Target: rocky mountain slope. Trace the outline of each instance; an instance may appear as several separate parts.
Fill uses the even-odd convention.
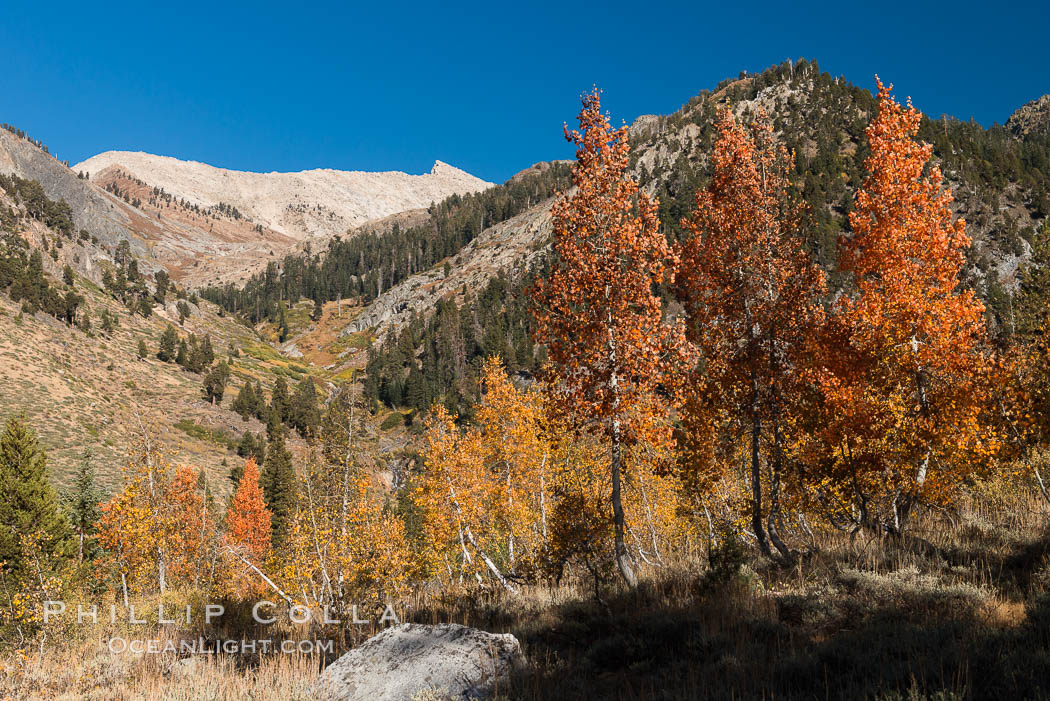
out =
[[[14,128],[0,130],[0,173],[38,181],[49,198],[69,204],[76,228],[92,246],[70,263],[81,273],[98,284],[102,267],[122,241],[127,241],[146,272],[164,268],[172,278],[191,287],[245,280],[251,273],[318,238],[320,244],[374,219],[395,217],[406,210],[420,209],[451,195],[483,191],[490,184],[439,161],[427,175],[316,170],[299,173],[242,173],[150,154],[106,152],[70,168]]]
[[[519,273],[527,269],[537,256],[545,252],[551,229],[550,206],[554,202],[553,197],[508,220],[487,228],[449,260],[448,268],[435,268],[415,275],[396,285],[372,301],[343,332],[347,335],[370,330],[380,339],[399,328],[415,315],[426,316],[438,300],[452,298],[464,290],[480,290],[488,281],[502,272]]]
[[[811,248],[816,258],[831,270],[835,262],[838,237],[847,230],[846,217],[854,191],[863,180],[862,159],[867,150],[863,132],[875,106],[871,93],[820,71],[815,62],[786,63],[763,72],[724,82],[713,91],[704,91],[672,115],[643,115],[630,126],[633,174],[647,191],[660,199],[662,221],[672,239],[677,235],[681,218],[692,210],[695,190],[706,182],[709,153],[715,137],[714,120],[719,110],[727,107],[745,121],[760,110],[769,114],[780,137],[796,155],[795,182],[811,209]],[[1024,107],[1009,120],[1010,131],[1001,127],[989,129],[951,119],[925,122],[920,137],[932,142],[956,198],[955,211],[967,220],[967,231],[973,240],[967,277],[989,305],[1005,304],[1000,297],[1015,284],[1018,265],[1029,255],[1034,234],[1050,214],[1050,149],[1039,139],[1040,129],[1050,126],[1050,95]],[[551,200],[538,205],[526,213],[486,229],[449,261],[449,274],[438,268],[416,274],[374,299],[347,332],[370,329],[382,339],[411,319],[412,311],[425,314],[435,301],[467,286],[476,292],[501,271],[514,279],[526,271],[546,242]],[[1024,143],[1012,134],[1029,136]]]
[[[77,178],[71,170],[37,145],[2,128],[0,132],[0,172],[38,181],[51,199],[66,201],[70,205],[77,230],[85,229],[97,238],[103,246],[116,246],[120,240],[133,240],[132,250],[137,255],[145,255],[148,251],[147,247],[132,236],[131,217],[111,198],[85,180]]]
[[[233,210],[250,222],[296,240],[341,233],[352,227],[399,212],[423,207],[452,195],[484,190],[492,185],[438,160],[429,173],[417,176],[395,171],[376,173],[320,169],[291,173],[256,173],[230,170],[196,162],[138,152],[109,151],[95,156],[72,167],[74,171],[88,173],[92,182],[109,184],[117,173],[138,180],[196,208]]]
[[[1024,138],[1030,135],[1050,135],[1050,95],[1045,95],[1035,100],[1031,101],[1020,108],[1010,116],[1006,123],[1006,127],[1018,137]]]

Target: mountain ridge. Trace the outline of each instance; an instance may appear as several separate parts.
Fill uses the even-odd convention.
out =
[[[197,207],[230,206],[250,222],[298,241],[340,233],[374,219],[379,219],[401,211],[425,207],[450,195],[477,192],[493,185],[438,159],[428,173],[417,175],[396,171],[375,172],[321,168],[290,172],[256,172],[227,169],[200,162],[136,151],[107,151],[75,164],[73,171],[86,172],[91,181],[105,185],[111,182],[118,171]]]

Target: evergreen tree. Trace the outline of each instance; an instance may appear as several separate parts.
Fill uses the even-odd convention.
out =
[[[254,385],[254,392],[255,402],[252,408],[252,415],[260,421],[266,421],[268,414],[268,408],[264,392],[260,381],[257,379]],[[257,461],[261,464],[262,460]]]
[[[228,471],[228,478],[234,486],[234,492],[239,485],[244,473],[244,464],[239,461]],[[222,465],[225,467],[229,465],[225,458],[224,459]]]
[[[103,309],[100,315],[102,332],[107,335],[111,335],[117,326],[117,318],[107,309]]]
[[[92,560],[98,552],[98,547],[94,540],[96,524],[101,516],[100,504],[104,496],[103,491],[95,484],[95,472],[91,462],[91,454],[86,454],[77,472],[72,491],[65,496],[64,504],[67,515],[77,542],[78,561]]]
[[[217,364],[208,372],[203,381],[203,390],[205,397],[214,405],[221,404],[230,375],[229,367],[224,359]]]
[[[20,574],[31,564],[23,559],[22,538],[26,536],[40,536],[36,546],[40,554],[47,557],[66,556],[70,550],[69,526],[59,509],[58,496],[47,478],[47,459],[37,440],[35,432],[28,426],[24,416],[8,418],[0,439],[0,560],[5,572]]]
[[[255,413],[257,401],[254,388],[251,381],[247,381],[240,389],[234,401],[231,406],[232,410],[241,416],[245,422]]]
[[[284,303],[282,303],[279,310],[278,327],[279,340],[282,344],[286,340],[290,332],[290,330],[286,320]]]
[[[72,325],[76,322],[78,308],[83,301],[83,298],[72,290],[69,290],[63,298],[63,305],[61,309],[61,313],[67,324]]]
[[[200,345],[200,353],[204,368],[208,367],[215,361],[215,355],[210,336],[206,334],[203,339]]]
[[[174,327],[169,323],[161,337],[157,358],[164,362],[170,362],[174,360],[177,354],[178,335]]]
[[[148,349],[144,340],[140,338],[138,342],[137,353],[139,359],[145,359],[149,354]]]
[[[296,501],[296,478],[290,454],[285,445],[283,427],[274,413],[268,423],[267,432],[268,443],[261,482],[266,503],[272,514],[272,530],[274,545],[282,544],[289,531],[294,514]]]
[[[184,324],[186,320],[190,315],[190,309],[188,304],[184,300],[180,300],[176,305],[179,316],[179,322],[180,326]]]
[[[237,450],[238,456],[245,458],[254,458],[258,464],[262,464],[265,462],[266,450],[266,443],[265,439],[262,435],[256,436],[250,431],[246,429],[238,445]]]
[[[1017,317],[1016,322],[1017,332],[1022,338],[1030,339],[1038,335],[1050,309],[1050,219],[1046,219],[1036,236],[1030,260],[1020,268],[1020,283],[1016,300]]]
[[[175,362],[182,367],[186,367],[188,362],[188,348],[185,339],[179,339]]]
[[[65,265],[63,271],[63,280],[65,285],[69,287],[73,287],[74,283],[74,274],[72,269],[69,265]]]
[[[297,387],[295,395],[291,405],[290,423],[304,439],[314,436],[321,420],[315,384],[310,377],[304,377]]]
[[[214,360],[214,352],[211,345],[210,337],[206,335],[201,339],[194,334],[190,334],[189,343],[185,366],[187,370],[197,373],[201,373],[211,365]]]
[[[288,386],[286,380],[282,377],[278,377],[274,385],[271,396],[270,409],[270,414],[276,417],[278,421],[286,423],[289,422],[291,403]]]
[[[411,407],[418,410],[425,410],[427,407],[427,401],[425,383],[425,378],[414,362],[411,365],[405,388],[405,396],[406,404]]]
[[[170,281],[167,271],[159,270],[154,275],[156,284],[154,296],[155,301],[159,304],[164,304]]]

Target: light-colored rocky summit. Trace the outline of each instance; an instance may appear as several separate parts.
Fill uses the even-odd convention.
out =
[[[402,211],[424,207],[455,194],[474,193],[493,185],[438,160],[428,174],[412,175],[397,171],[383,172],[346,171],[322,169],[283,173],[278,172],[260,173],[225,169],[198,162],[140,152],[108,151],[90,158],[72,167],[75,172],[87,171],[92,181],[109,178],[117,170],[188,203],[204,208],[228,205],[237,209],[242,216],[253,223],[297,240],[343,233],[349,228]]]
[[[328,701],[409,701],[414,698],[467,699],[486,699],[514,670],[522,668],[525,662],[519,643],[512,634],[494,634],[456,624],[425,625],[401,624],[376,635],[326,668],[312,690],[314,697]]]

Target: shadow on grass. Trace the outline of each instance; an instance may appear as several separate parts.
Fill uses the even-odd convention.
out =
[[[894,560],[893,553],[877,553],[875,568],[866,569],[842,553],[817,555],[800,566],[806,576],[803,586],[791,586],[791,571],[763,571],[762,580],[774,582],[768,591],[755,573],[738,574],[714,585],[702,578],[678,574],[646,581],[638,589],[610,594],[603,603],[581,598],[553,606],[517,603],[511,599],[445,601],[419,613],[419,621],[453,620],[489,630],[514,632],[522,644],[531,667],[498,697],[530,700],[681,699],[1050,699],[1050,595],[1034,584],[1047,568],[1047,542],[1021,543],[967,571],[935,557]],[[1006,591],[1011,593],[1013,617],[995,615]],[[989,583],[990,570],[998,575]]]
[[[690,606],[669,609],[647,605],[645,591],[610,600],[611,616],[597,605],[577,604],[560,607],[556,625],[539,628],[522,625],[517,632],[534,667],[532,673],[518,680],[509,697],[530,699],[685,699],[798,698],[810,699],[917,698],[1031,699],[1050,698],[1050,597],[1044,596],[1029,604],[1026,621],[1016,628],[988,628],[971,609],[938,610],[953,600],[931,591],[926,602],[921,594],[867,609],[847,596],[834,611],[820,611],[821,601],[784,599],[771,614],[734,605],[731,599],[714,596]]]

